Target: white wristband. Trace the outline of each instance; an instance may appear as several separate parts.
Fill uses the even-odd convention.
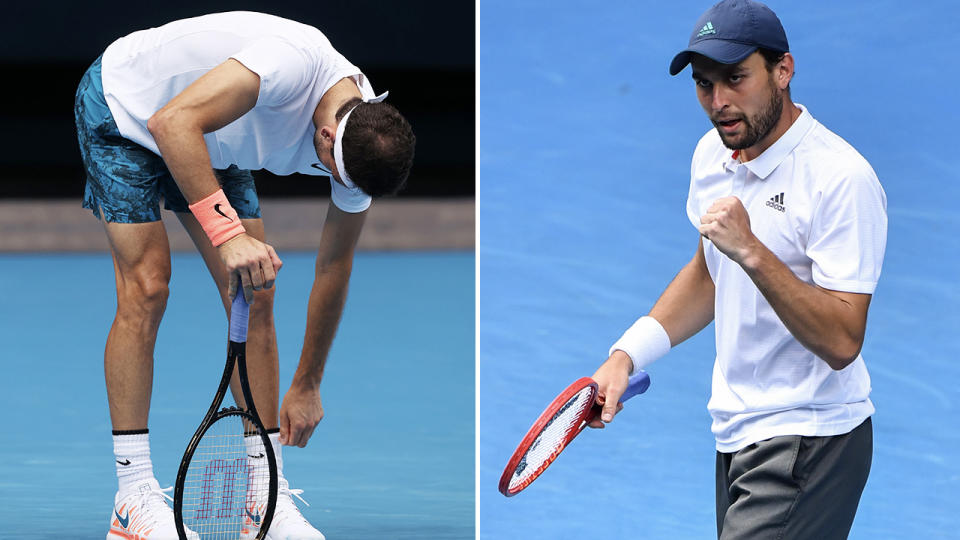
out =
[[[612,355],[614,351],[621,350],[629,355],[633,363],[632,375],[636,373],[668,353],[671,347],[670,338],[661,324],[651,316],[644,316],[637,320],[610,349],[608,355]]]

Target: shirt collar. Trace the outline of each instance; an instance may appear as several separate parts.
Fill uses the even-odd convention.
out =
[[[745,163],[741,163],[738,158],[740,151],[736,151],[726,160],[725,167],[732,172],[740,165],[746,166],[749,171],[761,179],[766,179],[799,144],[814,124],[815,120],[805,107],[800,104],[795,104],[803,112],[781,137],[756,158]]]

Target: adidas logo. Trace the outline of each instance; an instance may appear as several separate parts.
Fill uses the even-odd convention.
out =
[[[780,194],[772,197],[766,202],[766,206],[773,208],[781,212],[785,212],[784,199],[784,194],[782,191]]]
[[[713,34],[717,33],[713,27],[712,22],[708,21],[699,32],[697,35],[698,38],[706,35]]]

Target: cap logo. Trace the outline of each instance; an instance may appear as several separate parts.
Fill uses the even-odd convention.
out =
[[[715,34],[717,33],[714,28],[711,21],[708,21],[699,32],[697,35],[698,38],[711,34]]]

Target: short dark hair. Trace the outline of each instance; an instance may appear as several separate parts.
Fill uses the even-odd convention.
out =
[[[768,72],[772,71],[775,65],[779,63],[785,56],[786,52],[772,50],[772,49],[759,48],[758,51],[765,60],[766,68]]]
[[[405,185],[413,162],[416,139],[409,123],[394,106],[384,103],[366,103],[355,97],[342,105],[336,115],[338,122],[350,109],[354,109],[345,128],[342,141],[344,165],[351,180],[362,190],[373,197],[395,194]]]

